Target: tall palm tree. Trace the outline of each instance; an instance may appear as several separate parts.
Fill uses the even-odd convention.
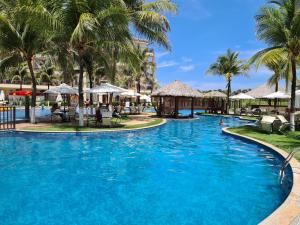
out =
[[[226,54],[218,57],[216,62],[210,65],[210,66],[207,72],[209,74],[217,75],[222,76],[226,79],[227,83],[226,88],[227,86],[227,103],[226,108],[227,114],[229,111],[230,104],[231,86],[232,80],[234,76],[243,75],[247,73],[248,69],[248,65],[243,62],[245,61],[240,60],[239,57],[239,53],[237,52],[233,52],[232,50],[228,49]]]
[[[0,13],[0,47],[2,51],[6,52],[11,60],[15,59],[21,55],[23,59],[27,64],[31,77],[32,87],[31,110],[31,123],[35,123],[35,117],[36,95],[37,91],[36,87],[37,83],[33,63],[33,59],[36,54],[44,49],[46,43],[49,38],[49,34],[53,28],[58,26],[52,16],[44,7],[41,0],[16,0],[14,1],[1,1],[0,6],[2,10]]]
[[[109,0],[95,1],[83,0],[79,1],[75,0],[51,0],[50,7],[59,14],[60,20],[64,27],[62,35],[68,39],[71,50],[76,55],[76,60],[79,66],[79,80],[78,84],[80,113],[79,114],[79,125],[83,127],[83,76],[85,68],[84,57],[86,53],[95,49],[109,49],[114,59],[112,70],[114,76],[116,73],[116,65],[122,52],[131,52],[133,55],[132,44],[132,33],[144,35],[149,40],[154,41],[166,47],[170,47],[165,33],[171,28],[165,16],[159,13],[171,9],[174,5],[168,0],[160,0],[156,2],[146,3],[146,0],[127,0],[129,1],[117,0],[113,1]]]
[[[83,80],[85,65],[84,58],[87,53],[94,50],[95,48],[106,47],[119,44],[120,47],[123,47],[122,44],[130,41],[131,39],[128,23],[128,14],[127,10],[121,2],[108,0],[96,1],[83,0],[79,1],[75,0],[56,0],[58,1],[53,1],[54,7],[59,16],[60,20],[64,27],[63,33],[58,34],[65,36],[69,40],[70,50],[74,53],[76,61],[79,66],[79,79],[78,83],[79,97],[79,125],[83,127],[83,109],[84,105],[83,92]]]
[[[283,52],[287,55],[291,66],[292,75],[291,90],[291,102],[290,115],[291,131],[295,131],[295,115],[294,117],[295,109],[296,86],[297,78],[297,66],[296,68],[297,59],[300,55],[300,0],[273,0],[267,5],[261,8],[260,13],[256,16],[257,28],[257,33],[258,39],[265,41],[269,46],[269,47],[259,52],[253,57],[254,59],[260,57],[265,54],[270,54],[275,51],[279,50]]]

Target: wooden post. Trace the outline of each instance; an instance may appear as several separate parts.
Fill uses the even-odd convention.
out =
[[[178,97],[175,97],[175,118],[178,118]]]
[[[191,104],[191,117],[194,118],[194,99],[192,96],[191,101],[192,99]]]
[[[159,115],[162,116],[163,111],[162,98],[163,97],[159,97],[159,106],[160,104],[159,109]]]

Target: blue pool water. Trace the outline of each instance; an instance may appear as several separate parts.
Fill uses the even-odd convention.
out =
[[[278,183],[278,172],[283,160],[263,147],[221,134],[218,117],[200,117],[197,121],[170,121],[164,126],[142,131],[99,134],[46,134],[0,133],[0,217],[1,225],[24,225],[51,224],[60,225],[67,224],[90,225],[191,225],[207,224],[211,225],[256,224],[272,213],[284,200],[290,191],[292,178],[289,170],[283,185]],[[226,125],[234,126],[242,123],[236,119],[225,119]]]
[[[46,108],[42,109],[43,108],[37,108],[35,112],[37,117],[43,117],[51,115],[51,113],[50,108]],[[25,109],[23,108],[17,108],[16,111],[16,120],[18,121],[25,120]],[[5,112],[0,118],[0,123],[7,120],[6,117],[7,119],[7,115]],[[9,119],[12,119],[10,113],[8,116]]]

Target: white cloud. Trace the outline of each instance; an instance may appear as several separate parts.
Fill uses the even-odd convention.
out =
[[[182,61],[188,63],[188,62],[192,62],[192,59],[187,57],[182,57],[182,59],[181,57]]]
[[[204,19],[209,18],[212,16],[211,12],[205,7],[202,1],[198,0],[185,0],[179,2],[180,14],[183,18],[190,20],[197,21]]]
[[[158,64],[157,68],[163,68],[172,67],[178,65],[178,63],[172,60],[170,61],[164,61]]]
[[[164,52],[157,52],[156,55],[156,59],[159,59],[165,56],[170,54],[170,52],[166,51]]]
[[[185,72],[189,72],[194,70],[195,69],[195,65],[189,65],[185,66],[180,66],[179,69]]]

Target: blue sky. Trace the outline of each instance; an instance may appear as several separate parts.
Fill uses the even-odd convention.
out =
[[[201,90],[217,89],[219,88],[224,89],[226,84],[222,77],[206,75],[205,73],[209,65],[215,61],[218,55],[225,53],[228,48],[239,51],[242,59],[247,59],[253,55],[256,51],[265,47],[264,43],[256,39],[255,30],[255,16],[261,6],[265,4],[266,0],[174,0],[179,9],[178,15],[169,17],[172,29],[169,36],[172,47],[172,52],[166,52],[164,49],[156,48],[158,70],[156,75],[160,85],[165,85],[177,79],[181,80],[190,85]],[[248,77],[239,77],[234,79],[233,84],[233,89],[246,88],[252,88],[264,83],[272,73],[269,70],[263,69],[259,71],[251,70]]]

